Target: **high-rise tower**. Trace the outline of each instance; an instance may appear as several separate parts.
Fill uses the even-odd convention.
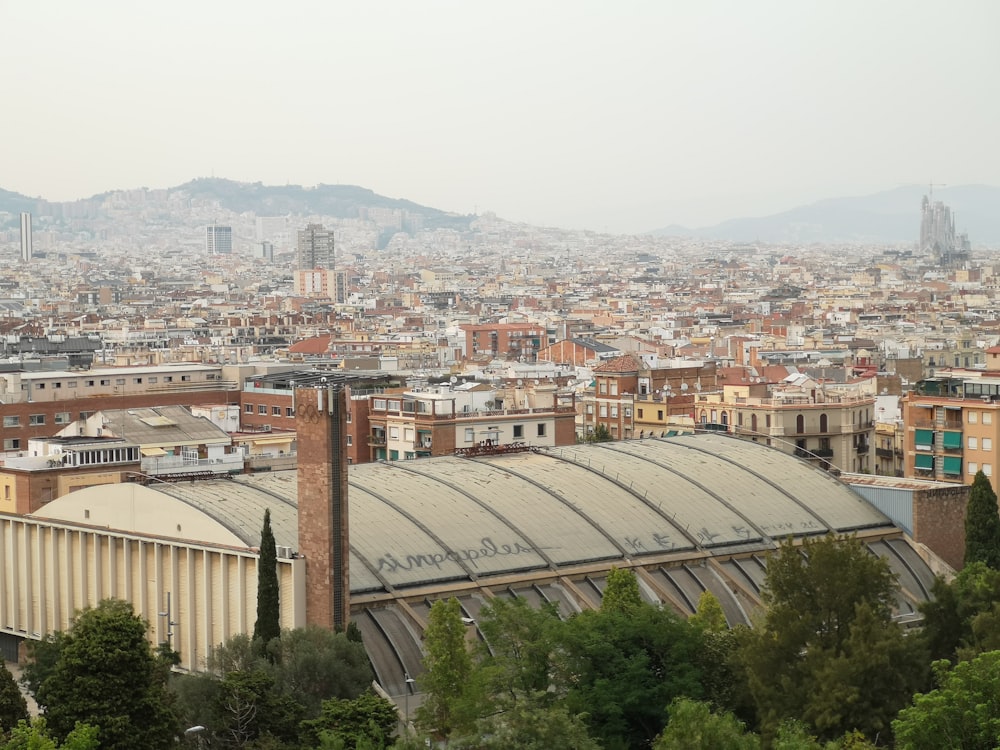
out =
[[[206,236],[206,250],[209,255],[232,254],[232,230],[230,226],[221,226],[213,224],[207,227]]]
[[[296,266],[298,270],[309,270],[318,269],[331,270],[335,268],[334,230],[330,229],[325,229],[322,224],[308,224],[306,228],[298,231],[297,256]]]
[[[22,261],[26,262],[31,260],[33,254],[32,241],[32,218],[30,213],[23,211],[20,215],[20,241],[21,257]]]

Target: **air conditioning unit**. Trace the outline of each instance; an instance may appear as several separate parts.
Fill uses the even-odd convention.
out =
[[[288,559],[292,559],[292,548],[287,546],[276,546],[276,556],[279,558]]]
[[[272,428],[271,424],[266,424],[261,427],[262,432],[271,432]]]

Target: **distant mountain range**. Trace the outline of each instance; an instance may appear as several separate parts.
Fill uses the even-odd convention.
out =
[[[347,185],[322,185],[307,187],[297,185],[267,186],[260,183],[244,183],[218,178],[200,178],[178,186],[166,189],[168,193],[182,193],[192,199],[218,203],[220,208],[238,213],[251,212],[259,216],[310,215],[349,219],[358,218],[362,209],[401,209],[420,216],[422,225],[429,228],[444,227],[467,229],[473,217],[449,213],[420,205],[410,201],[385,197],[362,187]],[[44,217],[46,209],[45,198],[34,198],[0,189],[0,212],[16,214],[22,211],[32,211]],[[109,191],[74,203],[90,202],[101,203],[116,191]]]
[[[695,237],[736,241],[798,244],[836,242],[879,243],[916,243],[919,239],[922,197],[928,193],[928,186],[906,186],[866,196],[828,199],[768,216],[732,219],[713,226],[694,229],[675,225],[656,230],[650,234],[666,236]],[[956,218],[956,232],[968,234],[973,247],[1000,244],[1000,187],[969,185],[937,189],[932,200],[943,202],[951,208]]]
[[[740,242],[795,243],[830,243],[841,242],[897,244],[918,242],[922,202],[927,186],[906,186],[866,196],[828,199],[768,216],[732,219],[710,227],[692,228],[673,225],[649,232],[656,235],[720,239]],[[429,228],[467,229],[474,216],[449,213],[405,200],[385,197],[365,188],[347,185],[319,185],[311,188],[297,185],[267,186],[260,183],[244,183],[218,178],[201,178],[165,190],[197,200],[217,203],[220,208],[238,213],[251,212],[259,216],[326,216],[345,219],[358,218],[364,209],[399,209],[420,217],[418,225]],[[933,197],[949,206],[956,215],[956,231],[968,233],[973,246],[1000,245],[1000,187],[969,185],[938,189]],[[16,226],[19,212],[28,210],[39,216],[62,217],[65,213],[55,208],[62,205],[0,189],[0,214],[8,213],[6,220],[0,215],[0,226]],[[71,203],[102,203],[112,191]]]

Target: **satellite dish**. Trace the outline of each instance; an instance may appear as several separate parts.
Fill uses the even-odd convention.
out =
[[[519,386],[523,385],[523,381],[522,379],[518,379],[517,381],[517,385]]]
[[[457,383],[458,379],[457,377],[453,375],[453,376],[450,377],[450,382],[453,384]]]
[[[687,383],[683,383],[682,382],[681,387],[682,392],[686,392],[688,390],[688,386]]]

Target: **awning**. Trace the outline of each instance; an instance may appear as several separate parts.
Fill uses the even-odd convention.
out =
[[[960,449],[962,446],[962,433],[957,431],[945,431],[943,434],[943,447],[946,449]]]
[[[241,438],[239,442],[243,444],[262,445],[285,444],[293,442],[296,437],[293,435],[270,435],[261,437],[245,438]]]
[[[951,457],[945,456],[943,462],[943,472],[946,474],[960,475],[962,468],[962,461],[961,457]]]
[[[934,466],[934,456],[929,454],[916,454],[915,459],[915,468],[933,470]]]
[[[915,446],[917,450],[930,450],[933,444],[933,430],[923,429],[917,429],[915,432]]]
[[[140,449],[141,455],[145,457],[156,457],[163,456],[167,455],[166,451],[161,448],[157,447],[145,447]]]

